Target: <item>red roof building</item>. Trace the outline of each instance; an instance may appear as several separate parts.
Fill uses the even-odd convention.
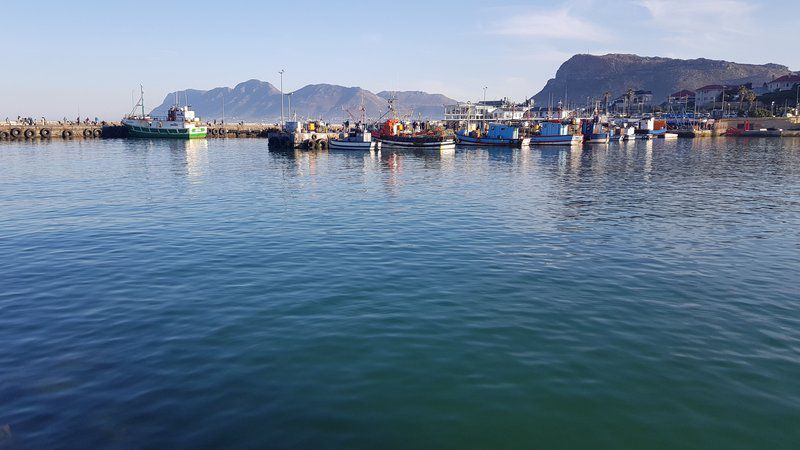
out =
[[[668,98],[669,102],[679,101],[683,101],[694,100],[696,95],[694,91],[684,89],[680,91],[670,94]]]
[[[791,74],[793,75],[786,75],[778,78],[768,83],[767,84],[768,91],[772,92],[779,91],[787,91],[795,89],[795,85],[800,84],[800,75]]]

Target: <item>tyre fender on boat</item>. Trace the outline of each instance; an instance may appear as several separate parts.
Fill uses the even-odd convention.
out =
[[[88,138],[92,136],[92,131],[89,129],[84,129],[82,133],[83,137]]]
[[[16,138],[20,136],[21,134],[21,130],[18,128],[12,128],[10,131],[10,133],[11,137]]]
[[[72,131],[68,129],[62,131],[62,138],[67,139],[72,138],[73,136],[73,131]]]
[[[4,131],[0,131],[0,139],[8,139],[10,136],[8,132]]]
[[[218,134],[222,137],[224,137],[226,134],[226,130],[224,128],[220,128],[219,130],[218,128]]]
[[[35,135],[35,134],[34,130],[30,129],[26,129],[24,133],[24,137],[27,139],[30,139],[34,137]]]
[[[93,135],[96,139],[97,138],[101,137],[102,133],[103,132],[99,129],[94,129],[93,131]]]
[[[329,144],[328,141],[320,139],[320,140],[317,141],[318,148],[321,150],[326,150],[329,148]]]
[[[39,133],[41,138],[50,138],[51,134],[51,130],[48,128],[42,128]]]

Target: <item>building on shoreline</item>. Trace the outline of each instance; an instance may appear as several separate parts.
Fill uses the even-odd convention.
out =
[[[766,84],[768,92],[774,92],[791,91],[797,89],[797,85],[800,84],[800,75],[795,74],[791,75],[786,75],[778,78],[771,81]]]
[[[696,91],[695,101],[697,106],[706,106],[714,103],[718,101],[724,91],[724,86],[715,84],[713,85],[708,85],[698,88]]]
[[[457,126],[465,124],[467,122],[480,122],[522,120],[530,115],[531,105],[529,101],[522,103],[516,103],[512,102],[506,98],[501,100],[481,101],[475,103],[469,102],[461,102],[450,105],[445,105],[445,123],[449,126]]]

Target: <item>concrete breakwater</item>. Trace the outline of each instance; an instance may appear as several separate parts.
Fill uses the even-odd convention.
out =
[[[86,139],[100,138],[104,136],[104,132],[108,125],[104,126],[99,124],[90,123],[80,124],[62,124],[38,123],[33,125],[21,124],[0,124],[0,140],[14,139],[21,140],[60,138],[67,139],[79,138]]]
[[[32,125],[12,123],[0,124],[0,140],[68,139],[128,138],[127,129],[118,123],[97,124],[93,123],[74,124],[52,123],[36,123]],[[209,124],[207,138],[237,138],[266,137],[270,133],[278,130],[277,125],[272,125],[239,123],[240,124]]]

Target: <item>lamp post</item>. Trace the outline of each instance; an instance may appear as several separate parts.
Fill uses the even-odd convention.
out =
[[[772,101],[771,104],[771,116],[774,117],[774,109],[775,101]]]
[[[795,112],[795,116],[800,115],[800,84],[799,82],[796,86],[796,95]]]
[[[485,105],[486,99],[486,94],[488,87],[489,86],[484,86],[483,89],[483,101]]]
[[[291,92],[287,94],[288,100],[288,115],[291,121],[292,119],[293,121],[292,116],[291,100],[293,92]]]
[[[284,107],[283,80],[283,75],[285,71],[284,69],[283,69],[278,72],[280,75],[280,82],[281,104],[281,113],[280,126],[283,126],[284,122]]]

